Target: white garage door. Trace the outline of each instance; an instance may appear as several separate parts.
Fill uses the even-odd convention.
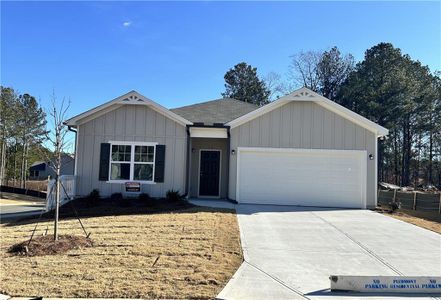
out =
[[[333,207],[365,208],[366,156],[366,151],[328,150],[294,149],[264,148],[241,148],[238,151],[237,191],[236,200],[240,203],[291,205]]]

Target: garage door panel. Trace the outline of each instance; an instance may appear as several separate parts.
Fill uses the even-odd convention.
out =
[[[364,207],[363,202],[364,182],[363,155],[358,151],[340,151],[306,150],[300,151],[267,149],[263,148],[258,150],[239,149],[238,175],[238,201],[244,203],[252,203],[313,206],[344,207]]]

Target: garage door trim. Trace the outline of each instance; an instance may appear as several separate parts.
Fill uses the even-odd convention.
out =
[[[326,149],[287,148],[261,147],[237,147],[237,156],[236,179],[236,200],[239,204],[241,202],[240,197],[240,159],[241,153],[246,152],[263,152],[270,153],[268,152],[291,153],[300,153],[323,154],[342,153],[346,153],[358,156],[360,160],[361,164],[361,182],[362,208],[366,208],[366,195],[367,173],[367,150],[348,150]]]

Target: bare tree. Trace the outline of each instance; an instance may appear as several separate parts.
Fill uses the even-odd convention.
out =
[[[319,51],[301,51],[291,56],[292,60],[289,69],[289,77],[296,85],[306,87],[314,91],[318,92],[319,88],[320,80],[317,67],[323,54]]]
[[[52,130],[48,132],[47,139],[50,145],[54,150],[52,159],[48,160],[54,163],[49,163],[50,167],[54,169],[56,176],[56,198],[55,209],[54,232],[54,240],[58,240],[58,225],[59,217],[60,195],[60,180],[62,160],[62,155],[68,146],[66,136],[68,133],[68,128],[64,123],[66,120],[67,112],[70,106],[70,101],[63,98],[61,102],[58,103],[54,92],[52,98],[52,105],[48,114],[51,120]]]
[[[270,96],[269,97],[271,101],[275,100],[290,93],[294,89],[293,85],[288,82],[284,80],[280,74],[275,72],[269,72],[263,79],[267,88],[270,92]]]

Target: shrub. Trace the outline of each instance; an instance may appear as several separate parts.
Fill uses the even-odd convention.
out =
[[[151,198],[149,194],[147,193],[141,193],[140,195],[139,193],[138,200],[143,201],[147,201],[151,200]]]
[[[389,204],[391,211],[391,212],[395,212],[397,209],[401,208],[401,203],[399,202],[393,202],[389,203]]]
[[[121,202],[123,201],[123,197],[122,193],[113,193],[110,198],[111,200],[112,201],[117,202]]]
[[[87,198],[90,203],[93,204],[97,204],[101,198],[100,193],[98,189],[95,189],[91,191]]]
[[[121,207],[127,207],[131,205],[131,203],[129,200],[124,198],[122,193],[113,193],[110,198],[112,202]]]
[[[141,193],[140,195],[139,193],[138,199],[139,201],[148,206],[154,206],[156,203],[154,199],[150,197],[151,196],[147,193]]]
[[[183,200],[183,195],[180,194],[178,190],[175,190],[171,189],[173,190],[168,190],[166,193],[166,199],[170,202],[177,202]]]

